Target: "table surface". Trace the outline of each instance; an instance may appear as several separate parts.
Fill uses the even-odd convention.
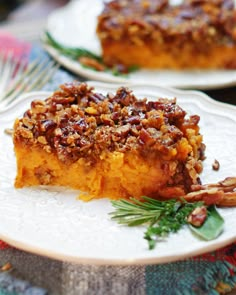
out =
[[[84,271],[84,283],[86,280],[86,274],[91,276],[96,274],[97,271],[110,271],[102,266],[84,266],[58,261],[32,254],[31,254],[15,249],[10,248],[0,252],[0,264],[2,265],[10,261],[14,268],[17,276],[23,279],[29,280],[33,284],[43,287],[49,291],[49,294],[67,294],[69,295],[78,294],[78,288],[81,283],[77,275],[82,267]],[[21,39],[35,43],[39,42],[39,36],[46,22],[47,16],[53,9],[61,6],[69,2],[65,0],[55,0],[51,1],[41,0],[36,1],[28,1],[10,14],[8,20],[0,25],[0,27],[6,30]],[[235,96],[236,92],[236,87],[231,87],[231,88],[203,91],[213,98],[220,101],[236,105],[236,100]],[[120,273],[123,271],[122,268],[118,268]],[[124,276],[128,276],[127,275],[124,268]],[[94,294],[99,294],[98,291],[94,291]],[[90,288],[90,292],[84,294],[92,294]],[[234,291],[229,294],[236,294]],[[63,283],[58,284],[59,281]]]

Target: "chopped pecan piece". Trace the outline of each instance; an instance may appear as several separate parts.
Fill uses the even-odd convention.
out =
[[[187,219],[187,222],[196,227],[200,227],[205,221],[207,217],[207,208],[205,206],[201,206],[194,209],[190,214]]]
[[[105,66],[101,63],[100,63],[95,59],[87,57],[80,57],[79,62],[83,65],[94,69],[98,71],[103,71],[105,70]]]
[[[215,159],[213,164],[212,165],[213,170],[218,171],[220,169],[220,165],[219,161]]]

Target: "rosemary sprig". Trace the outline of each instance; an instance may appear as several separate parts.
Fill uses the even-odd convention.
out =
[[[94,53],[84,48],[80,48],[68,47],[63,45],[56,41],[48,31],[46,31],[45,34],[46,42],[53,47],[59,51],[63,54],[68,56],[72,58],[73,59],[77,60],[81,57],[87,57],[92,58],[99,62],[102,62],[102,60],[101,56],[97,55]]]
[[[137,226],[143,224],[147,225],[147,229],[143,237],[148,241],[149,249],[153,249],[158,241],[158,237],[166,237],[169,233],[178,231],[187,223],[187,217],[195,208],[204,206],[203,202],[190,203],[183,200],[181,202],[173,199],[165,201],[157,200],[144,196],[142,202],[131,197],[130,201],[122,200],[111,201],[115,211],[110,213],[112,220],[116,221],[120,224],[131,226]],[[211,236],[214,238],[220,234],[219,226],[222,230],[223,223],[218,220],[224,221],[223,220],[215,210],[208,210],[209,213],[207,218],[208,222],[206,222],[199,228],[191,226],[190,228],[197,235],[199,230],[199,235],[201,238],[205,238],[204,233],[209,232],[209,223],[211,227],[211,231],[215,231],[216,234]],[[214,215],[210,213],[214,211]],[[208,221],[210,217],[211,222]]]
[[[108,67],[103,61],[102,57],[84,48],[78,47],[68,47],[61,44],[53,38],[51,34],[47,31],[46,31],[44,36],[45,40],[45,42],[54,48],[62,54],[67,56],[74,60],[80,61],[81,65],[86,68],[92,69],[96,71],[102,68],[105,72],[109,72],[115,76],[126,76],[131,73],[136,71],[140,68],[134,65],[126,68],[120,65],[115,65],[112,67]],[[89,58],[90,62],[85,63],[85,61],[82,61],[82,58]]]

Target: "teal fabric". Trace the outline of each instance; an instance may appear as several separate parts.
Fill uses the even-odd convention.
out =
[[[232,287],[236,284],[236,267],[225,261],[217,261],[197,260],[191,259],[189,260],[181,261],[160,265],[151,265],[146,267],[146,294],[150,295],[215,295],[219,294],[215,289],[218,282],[223,282]]]

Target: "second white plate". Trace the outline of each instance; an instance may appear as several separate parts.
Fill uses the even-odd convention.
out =
[[[75,73],[89,79],[107,82],[122,83],[126,83],[130,82],[137,83],[148,83],[154,85],[168,86],[181,88],[204,89],[213,89],[236,85],[236,70],[213,70],[209,71],[205,70],[187,71],[155,70],[141,70],[132,73],[125,77],[115,76],[107,72],[100,72],[83,67],[79,62],[73,60],[66,56],[61,54],[56,50],[50,46],[45,44],[45,48],[52,57],[65,67]],[[71,47],[78,47],[85,48],[97,54],[101,53],[100,45],[96,33],[96,25],[97,17],[103,7],[103,1],[99,0],[74,0],[62,8],[57,9],[49,15],[46,30],[61,44]]]

